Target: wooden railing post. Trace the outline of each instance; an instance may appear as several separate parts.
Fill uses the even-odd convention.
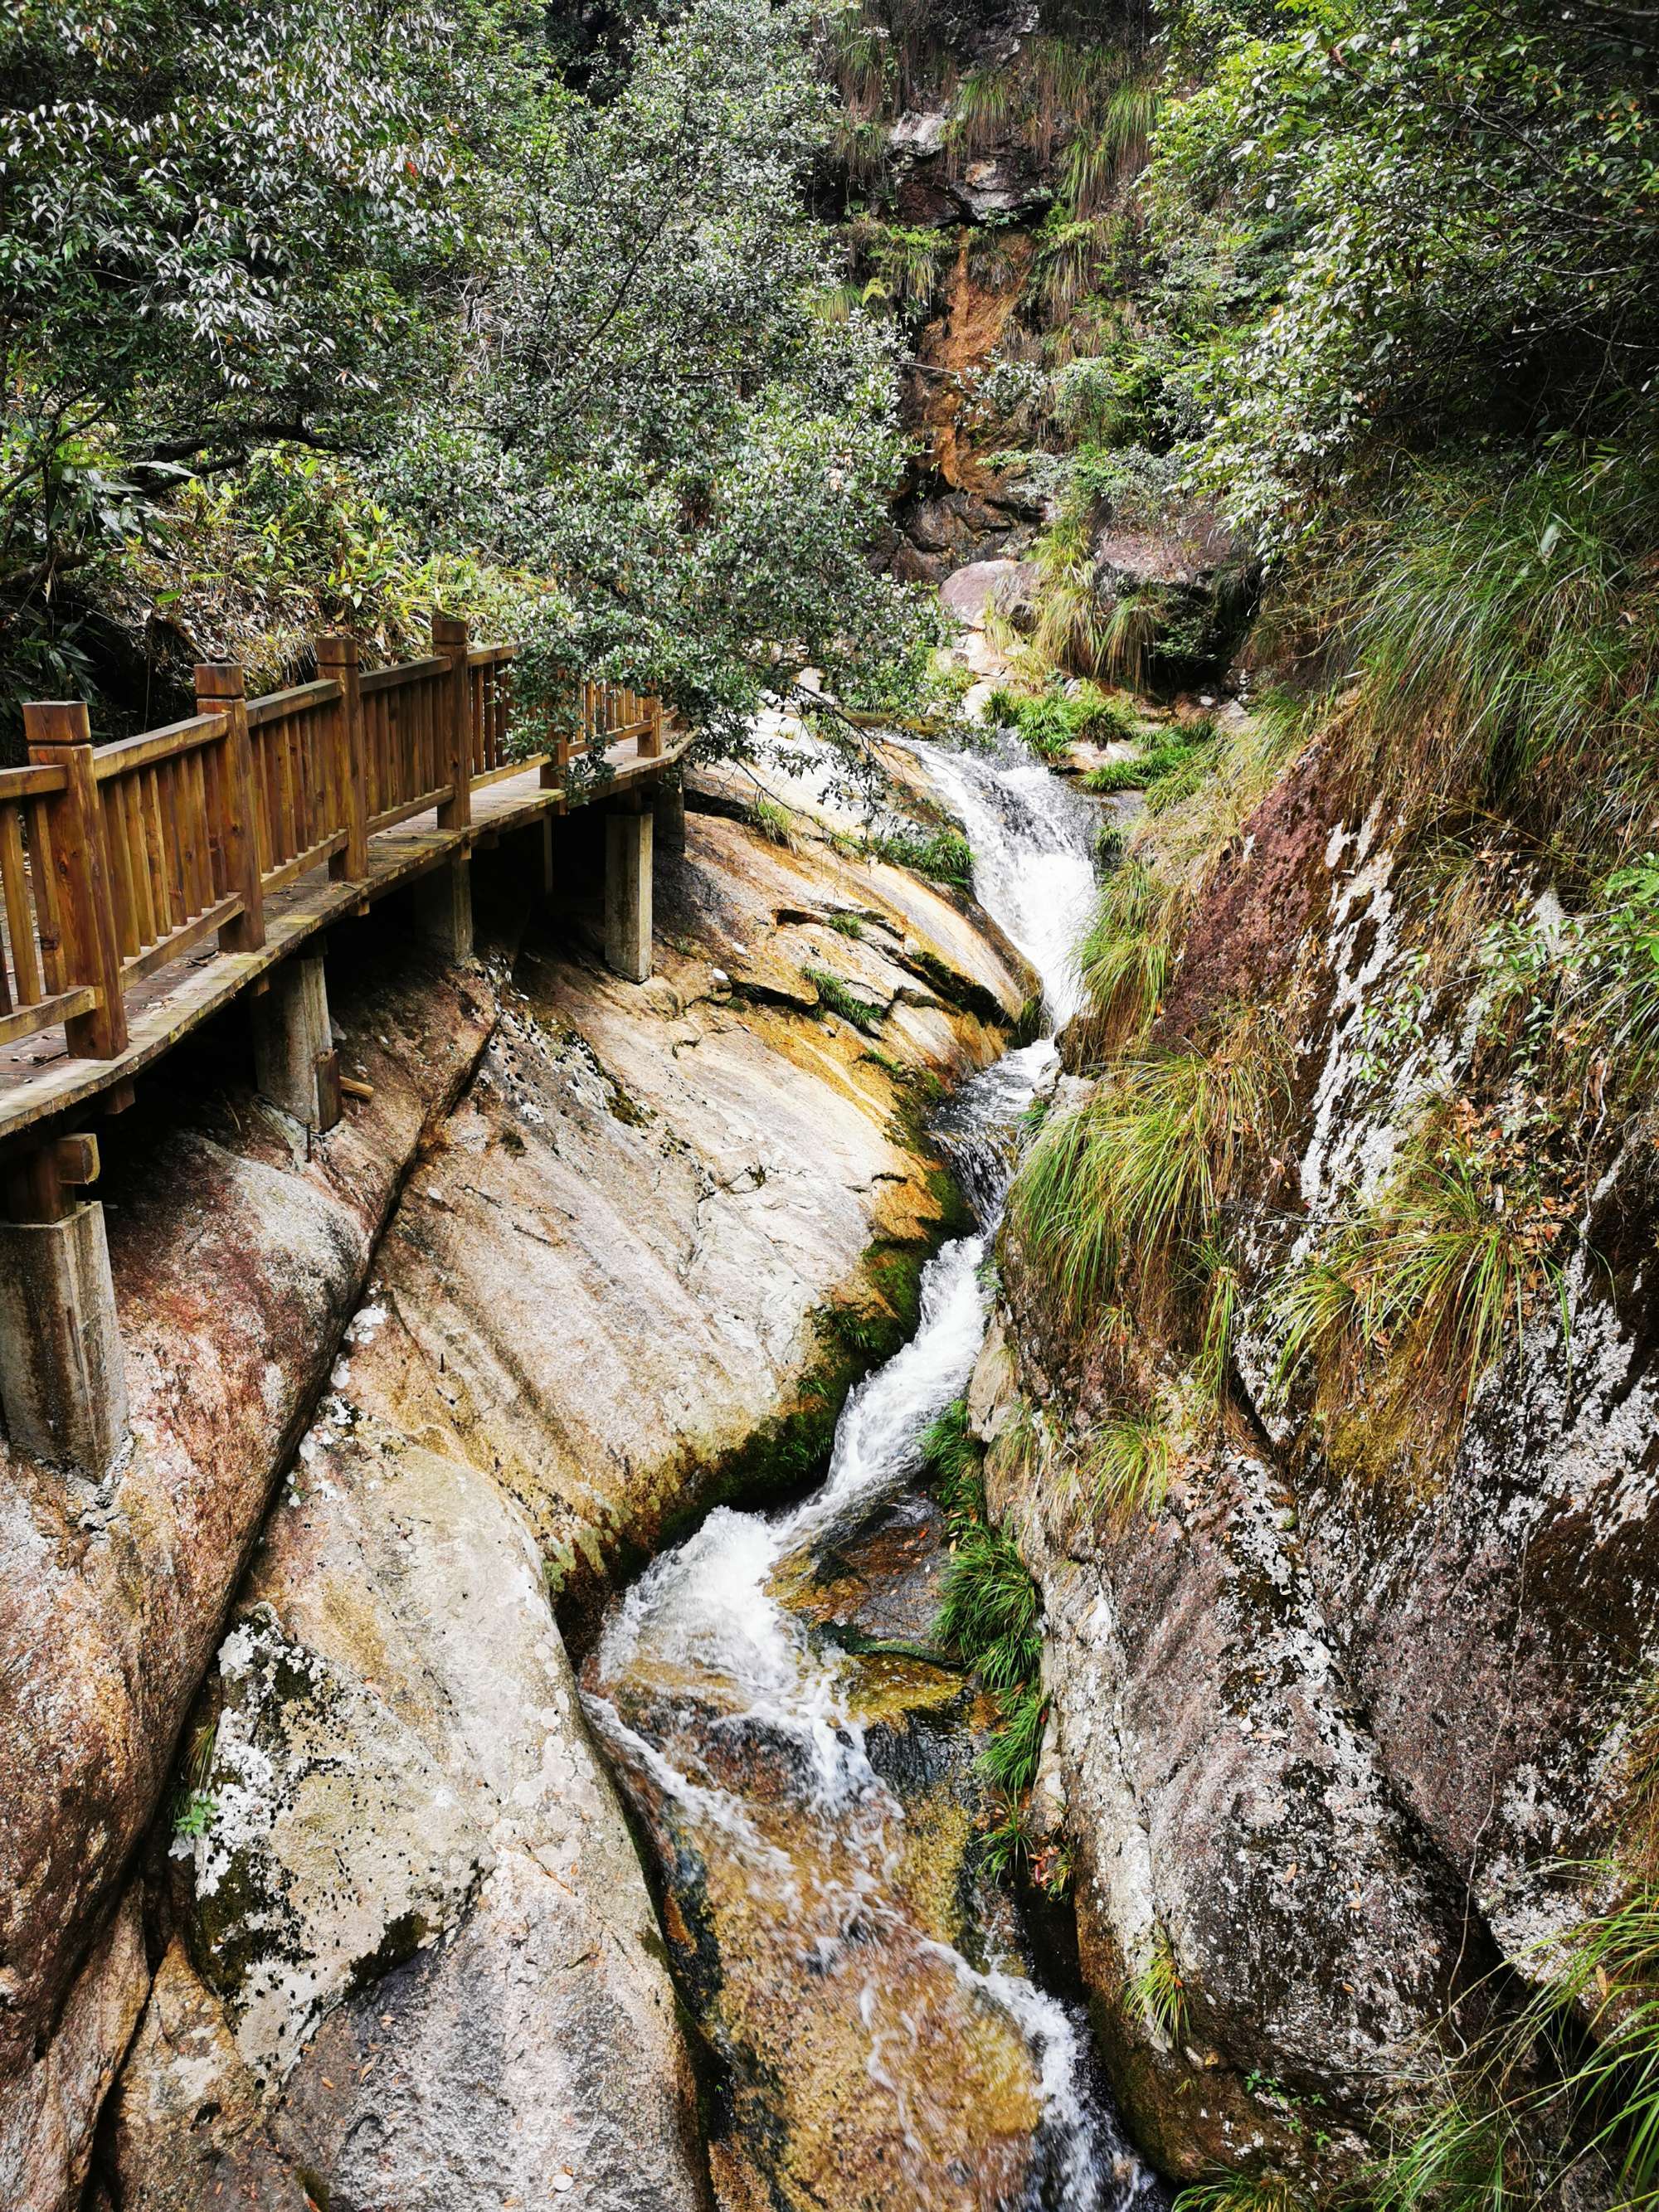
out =
[[[64,979],[66,986],[90,985],[99,992],[99,1002],[90,1012],[70,1018],[65,1028],[70,1053],[109,1059],[125,1050],[128,1039],[118,937],[102,810],[99,800],[87,707],[81,701],[26,703],[23,714],[32,763],[64,768],[67,787],[48,802],[49,832],[60,926]]]
[[[465,828],[471,821],[471,756],[468,665],[469,638],[465,620],[435,612],[432,618],[432,641],[434,654],[449,657],[449,674],[442,687],[444,745],[441,754],[451,787],[451,796],[437,806],[437,823],[441,828]]]
[[[209,792],[210,828],[221,852],[225,891],[240,896],[243,909],[217,933],[220,949],[230,953],[258,951],[265,941],[257,810],[258,805],[243,667],[234,664],[204,664],[194,671],[198,712],[224,714],[229,726],[220,752],[220,770]]]
[[[638,750],[641,757],[659,757],[664,751],[663,710],[660,697],[653,696],[641,702],[648,727],[641,732],[638,743]]]
[[[366,881],[368,873],[365,738],[356,640],[348,634],[337,633],[319,636],[314,642],[319,678],[337,683],[341,694],[334,720],[337,786],[343,799],[347,839],[344,848],[331,857],[330,873],[337,880]]]

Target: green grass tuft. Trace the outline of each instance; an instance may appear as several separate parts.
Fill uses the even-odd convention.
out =
[[[1121,1410],[1108,1416],[1094,1431],[1085,1453],[1084,1477],[1099,1509],[1115,1521],[1122,1522],[1136,1511],[1155,1516],[1165,1498],[1174,1462],[1174,1443],[1167,1420],[1158,1414]]]
[[[928,832],[917,829],[873,833],[866,839],[866,850],[874,857],[964,890],[972,890],[973,855],[967,839],[959,831],[943,830]]]
[[[793,817],[788,809],[769,796],[763,795],[754,801],[750,811],[753,825],[773,843],[792,851],[795,849],[796,840]]]
[[[826,969],[809,965],[801,969],[804,977],[816,988],[821,1006],[840,1016],[866,1035],[878,1033],[885,1017],[884,1008],[856,994],[843,980]]]
[[[1091,921],[1077,950],[1079,975],[1089,1011],[1086,1045],[1096,1055],[1118,1052],[1143,1040],[1158,1012],[1174,969],[1177,936],[1185,916],[1186,898],[1133,857],[1115,870],[1102,886]]]
[[[1222,1200],[1273,1118],[1284,1083],[1268,1057],[1249,1042],[1240,1048],[1148,1055],[1113,1066],[1088,1102],[1050,1121],[1021,1164],[1011,1191],[1010,1212],[1020,1240],[1068,1314],[1079,1319],[1112,1290],[1127,1259],[1143,1282],[1166,1267],[1180,1251],[1215,1236]]]
[[[1130,1981],[1128,1995],[1156,2032],[1171,2045],[1179,2042],[1186,2033],[1190,2008],[1188,1991],[1168,1934],[1162,1927],[1156,1929],[1148,1960]]]
[[[1510,1177],[1478,1144],[1452,1130],[1431,1127],[1408,1146],[1394,1176],[1373,1200],[1336,1222],[1307,1255],[1289,1264],[1268,1292],[1267,1311],[1281,1334],[1274,1385],[1282,1399],[1310,1374],[1322,1398],[1352,1399],[1359,1385],[1370,1385],[1381,1406],[1412,1416],[1414,1427],[1435,1414],[1461,1412],[1480,1381],[1523,1329],[1527,1305],[1542,1290],[1559,1294],[1563,1269],[1554,1248],[1562,1231],[1558,1215],[1521,1170]]]

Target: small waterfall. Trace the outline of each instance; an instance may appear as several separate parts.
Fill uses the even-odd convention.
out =
[[[1053,1044],[1016,1050],[963,1088],[945,1116],[940,1135],[961,1158],[984,1229],[944,1248],[925,1271],[915,1336],[848,1397],[823,1486],[794,1509],[772,1516],[716,1510],[689,1541],[657,1560],[614,1609],[588,1670],[587,1708],[655,1844],[671,1894],[689,1926],[698,1910],[720,1912],[732,1939],[720,1950],[725,2047],[739,2083],[763,2076],[785,2103],[801,2069],[841,2106],[791,2118],[823,2162],[802,2201],[944,2212],[1116,2212],[1152,2185],[1128,2152],[1093,2073],[1082,2021],[1035,1980],[1008,1900],[994,1897],[972,1940],[945,1941],[916,1906],[919,1844],[897,1790],[879,1768],[867,1674],[784,1599],[799,1561],[824,1558],[914,1483],[923,1431],[966,1386],[987,1325],[980,1268],[1006,1182],[1013,1125],[1054,1064]],[[1020,751],[959,755],[919,743],[915,749],[969,832],[979,897],[1039,969],[1051,1023],[1074,1006],[1072,951],[1092,893],[1088,805]],[[735,1960],[738,1936],[764,1960]]]

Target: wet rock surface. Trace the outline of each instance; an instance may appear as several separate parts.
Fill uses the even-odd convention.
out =
[[[330,979],[343,1066],[374,1091],[333,1133],[309,1141],[204,1059],[108,1158],[104,1187],[134,1412],[134,1453],[96,1495],[15,1460],[0,1480],[8,1665],[0,1741],[8,1804],[0,2170],[18,2212],[77,2204],[105,2106],[95,2180],[128,2206],[207,2206],[226,2188],[297,2205],[301,2188],[364,2205],[539,2203],[579,2162],[598,2203],[688,2205],[704,2185],[691,2092],[637,1862],[569,1698],[554,1598],[572,1618],[708,1486],[797,1480],[874,1332],[896,1326],[950,1200],[915,1133],[929,1088],[982,1062],[1030,989],[1018,960],[959,902],[893,869],[775,848],[737,822],[693,816],[688,860],[659,868],[658,978],[619,986],[599,963],[593,890],[577,867],[563,911],[518,952],[483,927],[486,966],[452,975],[426,966],[392,926]],[[866,1025],[836,1013],[807,970],[839,979]],[[292,1494],[266,1521],[270,1489],[299,1443]],[[227,1629],[225,1610],[258,1538],[258,1556]]]
[[[1195,1449],[1156,1516],[1045,1518],[1036,1468],[1006,1486],[1000,1504],[1043,1588],[1055,1730],[1050,1771],[1079,1863],[1079,1933],[1116,2087],[1159,2160],[1179,2172],[1262,2158],[1330,2186],[1362,2163],[1402,2073],[1429,2071],[1458,1984],[1506,1958],[1525,1977],[1547,1968],[1539,1943],[1583,1912],[1621,1813],[1632,1687],[1642,1680],[1659,1598],[1650,1254],[1655,1206],[1650,1133],[1639,1118],[1594,1186],[1565,1286],[1571,1346],[1554,1308],[1529,1316],[1522,1345],[1489,1376],[1432,1455],[1410,1462],[1367,1403],[1285,1407],[1269,1387],[1279,1345],[1247,1303],[1234,1344],[1237,1420],[1225,1447]],[[1276,790],[1217,861],[1154,1039],[1179,1048],[1227,1008],[1264,1003],[1292,1039],[1289,1118],[1262,1170],[1251,1265],[1261,1280],[1325,1218],[1380,1188],[1428,1103],[1468,1074],[1474,1018],[1467,988],[1413,996],[1414,1019],[1390,1031],[1401,994],[1412,994],[1411,903],[1382,819],[1346,817],[1316,753]],[[974,1403],[988,1428],[1024,1399],[1079,1448],[1113,1401],[1099,1352],[1056,1322],[1009,1248],[1006,1327],[981,1364]],[[1133,1983],[1157,1941],[1187,1978],[1189,2033],[1157,2034]],[[1174,1389],[1181,1365],[1151,1324],[1139,1347]]]
[[[100,2087],[126,2038],[135,1975],[142,1999],[143,1954],[117,1936],[131,1908],[109,1919],[126,1863],[167,1790],[173,1745],[218,1636],[229,1592],[260,1524],[272,1484],[364,1280],[375,1238],[423,1128],[462,1085],[489,1030],[491,996],[480,976],[445,976],[403,949],[394,957],[371,953],[337,992],[333,1012],[351,1060],[373,1079],[374,1099],[314,1143],[231,1081],[234,1042],[213,1036],[193,1063],[197,1087],[162,1101],[158,1140],[115,1132],[106,1142],[104,1199],[132,1415],[132,1451],[98,1487],[0,1450],[0,1788],[8,1814],[0,1834],[0,2173],[19,2178],[5,2200],[21,2207],[73,2203],[87,2166]]]

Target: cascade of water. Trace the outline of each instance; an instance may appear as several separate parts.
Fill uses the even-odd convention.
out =
[[[865,2044],[865,2094],[890,2101],[892,2153],[880,2202],[884,2207],[1066,2207],[1066,2212],[1115,2212],[1148,2185],[1089,2081],[1085,2033],[1066,2007],[1033,1982],[1013,1942],[992,1941],[981,1964],[909,1923],[894,1884],[907,1852],[904,1806],[872,1764],[867,1722],[842,1658],[773,1594],[780,1571],[901,1491],[915,1473],[923,1431],[967,1383],[987,1323],[980,1264],[1000,1199],[1010,1127],[1053,1064],[1052,1042],[1012,1052],[957,1094],[944,1134],[967,1169],[987,1231],[946,1245],[924,1273],[919,1326],[913,1340],[848,1397],[824,1485],[793,1510],[769,1516],[717,1509],[692,1538],[654,1563],[612,1612],[590,1672],[589,1709],[622,1773],[665,1812],[673,1850],[719,1855],[735,1868],[753,1939],[782,1946],[822,1983],[843,1976]],[[1050,1016],[1062,1019],[1076,1002],[1071,955],[1092,890],[1086,804],[1023,753],[958,754],[918,744],[932,777],[969,830],[978,896],[1039,970]],[[781,1850],[731,1778],[738,1741],[781,1752],[789,1771],[792,1848]],[[944,2076],[953,2069],[987,2109],[1001,2095],[1025,2115],[1020,2156],[980,2111],[965,2118]],[[695,1705],[697,1726],[677,1722]]]

